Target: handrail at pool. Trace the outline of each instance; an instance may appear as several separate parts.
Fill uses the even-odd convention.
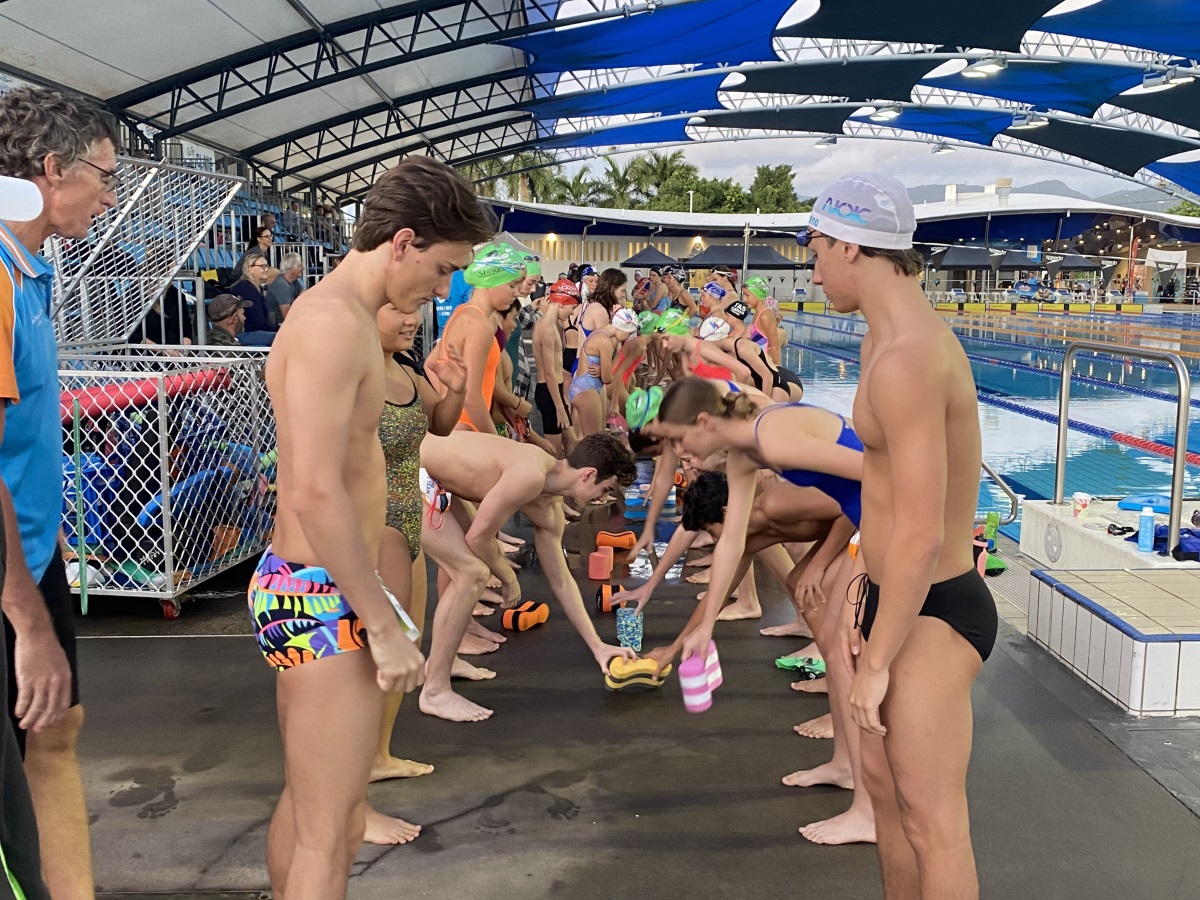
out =
[[[1000,519],[999,525],[1006,525],[1014,523],[1018,516],[1020,499],[1003,478],[984,461],[982,465],[982,469],[992,481],[996,484],[1009,500],[1010,504],[1010,512]],[[976,524],[985,524],[986,516],[976,518]]]
[[[1146,348],[1130,348],[1104,342],[1078,341],[1068,345],[1063,359],[1059,404],[1054,503],[1060,505],[1064,504],[1071,371],[1074,358],[1079,351],[1098,351],[1112,356],[1144,360],[1157,360],[1169,363],[1176,374],[1178,386],[1177,410],[1171,490],[1168,539],[1168,552],[1178,544],[1181,522],[1190,410],[1191,388],[1190,375],[1180,356],[1169,351]]]

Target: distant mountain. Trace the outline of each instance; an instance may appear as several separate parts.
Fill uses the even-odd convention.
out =
[[[1154,212],[1164,212],[1177,201],[1160,192],[1149,188],[1135,188],[1125,189],[1097,197],[1077,190],[1059,180],[1046,180],[1020,186],[1013,186],[1014,194],[1037,194],[1067,197],[1129,207]],[[945,198],[945,184],[932,184],[909,188],[909,194],[914,204],[943,202]],[[959,195],[983,193],[983,185],[959,184]]]

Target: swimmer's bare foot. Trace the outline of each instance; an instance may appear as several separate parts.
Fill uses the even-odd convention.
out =
[[[782,784],[790,786],[806,787],[820,785],[830,785],[850,790],[854,787],[852,774],[848,764],[836,766],[831,762],[808,770],[800,770],[783,777]]]
[[[706,556],[702,557],[690,562],[685,563],[686,567],[699,568],[706,568],[711,566],[713,562],[713,556],[711,553]]]
[[[488,603],[499,605],[503,605],[503,598],[493,590],[485,589],[481,594],[479,598],[479,602]]]
[[[435,766],[411,760],[389,757],[381,763],[378,759],[373,763],[370,778],[371,783],[392,779],[413,778],[429,774],[434,771]]]
[[[463,638],[457,650],[457,654],[464,655],[480,655],[494,652],[499,649],[499,644],[467,633]]]
[[[800,681],[791,683],[791,688],[796,691],[814,694],[828,694],[827,680],[823,677],[814,680]]]
[[[478,617],[485,617],[491,615],[495,612],[494,608],[481,602],[476,604],[475,608],[473,610],[472,615]]]
[[[386,816],[376,810],[368,804],[366,811],[366,826],[363,840],[367,843],[387,846],[408,843],[418,837],[421,831],[421,826],[413,824],[401,819]]]
[[[456,656],[452,664],[451,677],[473,681],[489,680],[496,677],[496,673],[488,669],[475,666]]]
[[[815,642],[812,642],[803,648],[787,655],[788,657],[797,658],[802,658],[806,657],[823,660],[823,656],[820,651]]]
[[[696,584],[708,584],[710,580],[711,569],[705,569],[691,575],[687,576],[685,580],[689,583]]]
[[[493,714],[491,710],[474,703],[452,691],[448,691],[431,696],[427,689],[422,691],[419,701],[419,708],[426,714],[457,722],[474,722],[486,720]]]
[[[714,545],[714,540],[710,534],[706,532],[702,532],[692,544],[692,549],[699,549]]]
[[[718,615],[718,621],[729,621],[761,618],[762,614],[761,606],[756,600],[752,603],[744,603],[741,599],[723,608]]]
[[[498,533],[498,539],[507,544],[513,545],[518,547],[523,546],[526,542],[524,539],[510,535],[502,531]]]
[[[707,591],[702,591],[697,594],[696,598],[698,602],[703,602],[707,595]],[[730,594],[730,599],[735,600],[739,598],[739,591],[735,591]]]
[[[793,637],[812,638],[813,634],[807,624],[800,619],[796,619],[789,623],[782,625],[766,627],[760,630],[760,635],[771,637]]]
[[[860,812],[853,807],[847,812],[832,818],[801,827],[799,833],[813,843],[827,845],[839,845],[853,843],[877,843],[873,814]]]
[[[821,716],[795,726],[794,731],[801,736],[816,739],[833,739],[834,733],[831,714],[827,713]]]
[[[469,622],[466,634],[487,640],[497,644],[505,643],[508,639],[504,636],[488,629],[480,623],[473,620]]]
[[[486,588],[493,590],[501,588],[502,584],[499,578],[494,575],[492,575],[486,584]]]

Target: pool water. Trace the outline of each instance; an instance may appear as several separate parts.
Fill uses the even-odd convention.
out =
[[[979,406],[984,458],[1018,494],[1036,500],[1053,496],[1057,435],[1056,421],[1063,352],[1069,340],[1108,338],[1192,354],[1184,358],[1196,380],[1200,377],[1200,315],[1142,319],[1145,337],[1130,336],[1131,320],[1110,321],[1098,316],[1064,329],[1062,315],[988,320],[949,320],[968,354],[981,401]],[[1070,419],[1174,446],[1177,383],[1173,371],[1155,365],[1082,354],[1073,361]],[[806,386],[806,400],[849,416],[857,384],[859,347],[867,326],[860,317],[791,313],[785,322],[792,343],[784,349],[784,364],[798,372]],[[1081,491],[1100,497],[1170,492],[1171,459],[1073,429],[1068,436],[1066,494]],[[1008,500],[997,490],[985,483],[981,488],[980,509],[1008,510]],[[1200,497],[1200,467],[1186,467],[1185,497]],[[1200,453],[1200,415],[1192,415],[1187,449]],[[1193,380],[1192,398],[1200,405],[1200,384]],[[1164,398],[1126,391],[1121,387],[1156,392]],[[1019,522],[1003,531],[1019,539]],[[1199,502],[1185,505],[1185,519]]]

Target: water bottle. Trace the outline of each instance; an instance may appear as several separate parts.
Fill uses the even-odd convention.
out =
[[[1138,551],[1145,553],[1153,552],[1155,523],[1153,507],[1143,507],[1139,521],[1138,542]]]
[[[996,541],[999,524],[999,513],[995,511],[988,511],[986,518],[986,522],[984,536],[987,543],[987,548],[989,552],[994,552],[996,547]]]

